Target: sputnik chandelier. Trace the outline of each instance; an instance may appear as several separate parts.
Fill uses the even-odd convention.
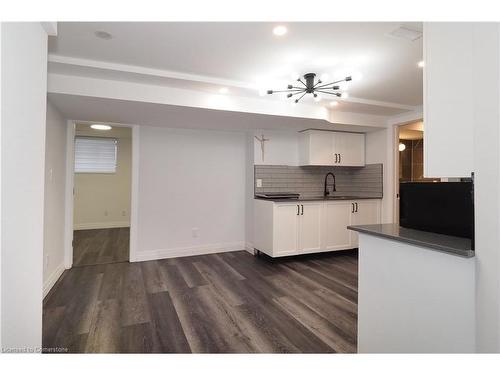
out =
[[[293,101],[297,103],[307,94],[312,94],[315,99],[318,99],[318,93],[333,95],[339,97],[343,95],[339,92],[340,88],[339,83],[343,82],[347,82],[352,80],[351,76],[349,76],[337,81],[325,84],[319,79],[315,82],[316,73],[308,73],[303,76],[303,81],[300,77],[296,80],[303,86],[296,86],[289,84],[286,90],[268,90],[266,94],[283,93],[287,93],[287,99],[297,95],[301,95]]]

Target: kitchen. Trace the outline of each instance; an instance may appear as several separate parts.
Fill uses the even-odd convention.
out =
[[[154,70],[136,49],[145,43],[130,43],[132,25],[105,23],[60,23],[58,34],[49,36],[45,94],[48,100],[41,129],[47,128],[46,164],[31,166],[39,181],[46,218],[30,224],[45,231],[30,239],[34,256],[25,258],[38,286],[29,289],[33,310],[14,303],[6,318],[9,342],[32,341],[49,348],[64,347],[70,352],[283,353],[477,352],[492,350],[496,281],[496,213],[498,189],[498,133],[498,24],[371,23],[293,24],[134,24],[139,41],[157,35],[176,52],[176,63],[190,71],[212,69],[200,84],[200,76],[173,74],[169,58],[157,57],[162,69]],[[101,267],[82,268],[72,264],[73,143],[75,124],[130,128],[131,137],[130,250],[128,259]],[[411,199],[398,178],[398,126],[424,121],[423,175],[441,182],[427,182],[425,186],[467,186],[458,201],[445,200],[448,216],[440,223],[454,227],[453,213],[468,222],[454,233],[412,226],[408,211],[410,202],[429,225],[441,218],[435,196],[424,200],[421,193]],[[198,44],[202,34],[213,48],[221,48],[220,40],[233,34],[259,43],[260,68],[240,53],[205,54],[236,68],[233,74],[238,79],[251,77],[263,66],[282,80],[256,78],[252,85],[213,78],[226,72],[221,64],[196,65],[185,46]],[[326,54],[310,62],[295,62],[299,75],[286,66],[288,45],[301,45],[295,36],[309,42],[325,28],[342,37],[337,48],[345,50],[345,60],[360,64],[353,71],[331,79],[336,61]],[[459,79],[464,73],[475,77],[472,87],[486,97],[464,97]],[[367,51],[375,39],[379,47],[371,60],[348,54],[353,43]],[[77,57],[75,50],[82,35],[90,41],[84,57]],[[16,316],[22,312],[39,314],[20,328]],[[316,98],[315,86],[332,81],[329,93]],[[268,68],[271,50],[280,50],[281,61]],[[331,39],[326,37],[314,44],[329,52]],[[464,45],[482,62],[462,57]],[[106,62],[104,51],[111,53],[124,64]],[[176,35],[185,35],[186,44],[176,44]],[[45,239],[58,240],[43,246],[36,241]],[[25,284],[19,284],[19,293],[29,294]],[[13,25],[8,40],[17,41]],[[27,239],[20,235],[16,250]],[[460,202],[474,203],[461,210]],[[453,198],[448,190],[439,197]],[[277,97],[279,87],[288,93]],[[295,89],[294,80],[306,88]],[[64,219],[54,224],[52,217]],[[15,53],[16,43],[8,44]]]

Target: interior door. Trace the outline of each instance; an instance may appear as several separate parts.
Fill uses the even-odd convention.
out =
[[[339,201],[337,202],[329,202],[325,204],[324,223],[323,229],[324,233],[323,238],[324,242],[322,248],[329,251],[347,249],[351,246],[350,231],[346,227],[351,224],[352,201]]]
[[[380,215],[380,200],[360,200],[358,201],[354,201],[355,207],[354,211],[355,211],[352,215],[352,225],[363,225],[378,224],[381,222]],[[351,244],[354,248],[358,246],[358,235],[356,231],[351,231]]]
[[[273,253],[275,256],[296,255],[298,251],[298,232],[300,209],[300,204],[276,204],[274,210],[274,240]]]
[[[300,205],[299,234],[299,252],[303,253],[320,251],[321,247],[321,230],[322,232],[321,223],[322,209],[323,205],[321,201],[317,203],[308,203]]]

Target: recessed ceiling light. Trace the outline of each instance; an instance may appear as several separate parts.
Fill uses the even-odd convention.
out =
[[[92,129],[99,130],[108,130],[112,129],[112,127],[108,125],[100,124],[93,124],[90,126]]]
[[[219,93],[222,94],[227,94],[229,92],[228,88],[224,87],[223,87],[219,89]]]
[[[425,61],[421,60],[423,61],[419,61],[417,65],[419,66],[417,67],[423,68],[425,65]]]
[[[286,27],[282,25],[280,25],[273,28],[273,34],[277,36],[282,36],[286,34],[287,32],[288,31]]]
[[[332,101],[328,104],[333,107],[338,105],[338,102],[336,101]]]
[[[101,39],[108,40],[112,39],[112,35],[109,33],[105,31],[97,31],[93,34],[95,34],[95,36]]]

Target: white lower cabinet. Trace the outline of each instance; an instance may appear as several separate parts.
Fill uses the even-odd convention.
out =
[[[343,250],[357,247],[357,238],[352,231],[347,229],[347,225],[362,224],[372,224],[380,222],[380,200],[338,201],[320,201],[308,202],[298,201],[294,203],[277,203],[270,201],[254,199],[254,248],[273,257],[277,257],[328,251]]]
[[[321,250],[322,230],[321,226],[322,218],[323,206],[322,202],[313,203],[300,204],[299,226],[298,247],[299,252],[302,253],[317,252]]]
[[[380,223],[381,212],[380,206],[380,202],[375,200],[360,200],[354,202],[353,212],[351,216],[351,225],[365,225],[376,224]],[[354,231],[349,231],[351,238],[351,245],[354,247],[358,247],[358,233]]]
[[[297,238],[299,231],[299,219],[298,221],[300,206],[295,204],[293,205],[285,204],[276,204],[274,207],[274,217],[272,221],[272,224],[274,228],[273,239],[273,253],[277,256],[283,256],[298,254],[298,245]]]
[[[351,225],[351,219],[352,203],[349,201],[338,201],[334,202],[328,202],[324,203],[324,210],[323,229],[324,233],[323,240],[323,249],[326,251],[330,251],[347,249],[351,247],[351,242],[350,230],[347,229],[347,226]]]

